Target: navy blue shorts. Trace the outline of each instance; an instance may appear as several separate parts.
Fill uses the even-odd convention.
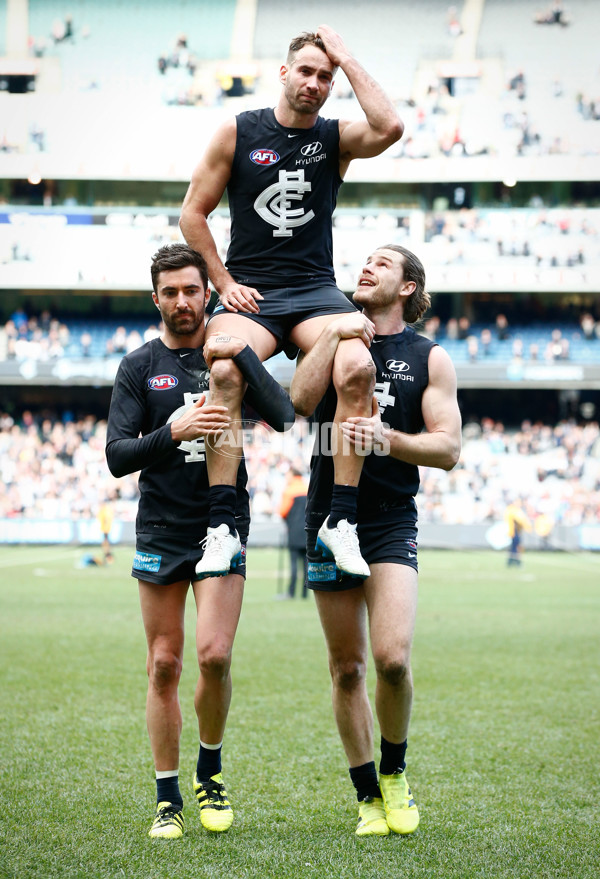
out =
[[[206,535],[206,524],[197,537],[162,532],[157,533],[137,532],[136,537],[136,547],[131,574],[133,578],[161,585],[168,585],[182,581],[195,582],[198,578],[195,573],[195,567],[203,553],[199,540]],[[236,566],[232,565],[230,572],[246,577],[246,549],[247,533],[239,533],[242,545],[241,560]]]
[[[357,532],[362,556],[369,565],[380,563],[390,563],[410,566],[418,572],[417,549],[417,512],[414,500],[389,510],[375,512],[367,521],[359,522]],[[363,580],[343,575],[337,568],[333,560],[324,558],[319,550],[315,549],[318,531],[317,523],[310,523],[307,528],[308,587],[318,591],[344,591],[362,584]]]
[[[316,286],[307,284],[301,286],[282,288],[263,288],[259,291],[265,298],[258,302],[260,313],[236,312],[228,312],[222,304],[217,304],[210,317],[208,323],[213,317],[225,314],[235,314],[245,317],[261,324],[275,336],[279,343],[287,340],[293,328],[304,321],[318,316],[357,312],[357,309],[341,290],[333,284]]]

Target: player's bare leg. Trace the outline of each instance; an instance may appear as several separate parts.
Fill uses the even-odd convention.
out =
[[[198,719],[200,740],[213,745],[222,741],[231,698],[231,679],[230,670],[233,644],[241,610],[244,585],[244,578],[238,574],[231,574],[225,577],[204,579],[193,584],[197,610],[196,641],[199,669],[199,677],[195,694],[195,706]]]
[[[199,673],[195,696],[195,706],[198,719],[200,744],[198,760],[193,780],[194,793],[200,806],[201,822],[206,829],[219,832],[229,829],[233,820],[233,813],[225,788],[221,771],[221,749],[232,693],[232,685],[230,669],[233,644],[241,611],[244,583],[243,577],[237,573],[225,577],[204,579],[193,584],[197,610],[196,639]]]
[[[147,659],[148,687],[146,709],[147,724],[157,777],[157,814],[149,834],[154,837],[174,839],[180,837],[183,831],[182,800],[178,782],[179,760],[179,746],[182,724],[182,719],[178,693],[178,688],[182,667],[184,639],[184,613],[186,597],[189,585],[187,581],[164,586],[139,580],[140,601],[148,648]]]
[[[376,672],[375,706],[382,737],[381,746],[380,782],[388,823],[391,829],[402,834],[414,832],[419,822],[419,813],[405,775],[405,759],[413,693],[412,675],[410,661],[416,614],[418,583],[417,573],[411,566],[395,564],[373,564],[371,577],[365,582],[365,592],[369,613],[370,637]]]
[[[355,787],[359,806],[359,823],[356,831],[359,836],[385,835],[389,833],[373,756],[373,717],[366,687],[366,674],[368,650],[365,595],[361,585],[356,588],[336,593],[315,590],[315,598],[327,644],[332,685],[332,699],[335,719],[348,762],[351,779]]]

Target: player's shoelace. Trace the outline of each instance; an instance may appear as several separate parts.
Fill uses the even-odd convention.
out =
[[[209,533],[200,542],[200,547],[206,555],[207,550],[210,550],[214,544],[219,545],[220,543],[220,536],[213,533]]]
[[[161,827],[173,824],[176,824],[181,827],[183,826],[183,820],[182,811],[179,807],[170,804],[161,807],[157,812],[153,826],[154,827]]]
[[[227,797],[224,784],[212,780],[200,783],[201,787],[197,791],[197,799],[201,807],[208,807],[218,809],[229,809],[230,807]]]
[[[353,554],[360,554],[360,550],[358,538],[356,530],[346,520],[341,520],[336,527],[340,538],[345,548]],[[345,523],[342,525],[342,521]]]

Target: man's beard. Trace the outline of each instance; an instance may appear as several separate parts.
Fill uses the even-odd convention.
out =
[[[184,329],[181,321],[177,321],[171,316],[167,317],[161,312],[162,319],[165,326],[173,335],[193,335],[201,325],[202,321],[197,315],[193,314],[180,315],[180,317],[192,318],[192,323],[186,322]]]

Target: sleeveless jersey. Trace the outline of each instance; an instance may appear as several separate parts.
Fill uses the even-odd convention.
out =
[[[145,344],[123,358],[119,366],[112,395],[107,430],[107,447],[114,443],[114,448],[107,451],[119,471],[139,469],[140,497],[135,531],[151,533],[198,535],[202,524],[208,519],[208,478],[205,457],[204,438],[175,444],[171,438],[170,422],[176,419],[208,389],[209,371],[200,348],[168,349],[159,338]],[[238,470],[236,518],[240,524],[249,522],[249,501],[246,487],[247,475],[243,459]]]
[[[335,283],[332,241],[332,216],[342,179],[339,174],[339,121],[319,118],[312,129],[285,128],[277,122],[272,108],[241,113],[236,117],[237,127],[236,147],[227,189],[231,219],[231,239],[225,264],[237,282],[253,286],[288,287],[308,283]]]
[[[382,422],[395,430],[410,434],[420,433],[424,426],[421,405],[422,395],[429,382],[428,357],[431,349],[436,344],[407,327],[399,334],[375,336],[370,351],[376,367],[375,395],[377,399]],[[358,522],[369,521],[377,512],[400,506],[416,495],[419,487],[419,468],[390,456],[371,452],[365,459],[359,485]],[[314,415],[319,427],[311,462],[311,474],[307,507],[307,525],[321,524],[329,512],[334,476],[333,459],[329,453],[331,429],[337,402],[335,390],[332,383]]]

